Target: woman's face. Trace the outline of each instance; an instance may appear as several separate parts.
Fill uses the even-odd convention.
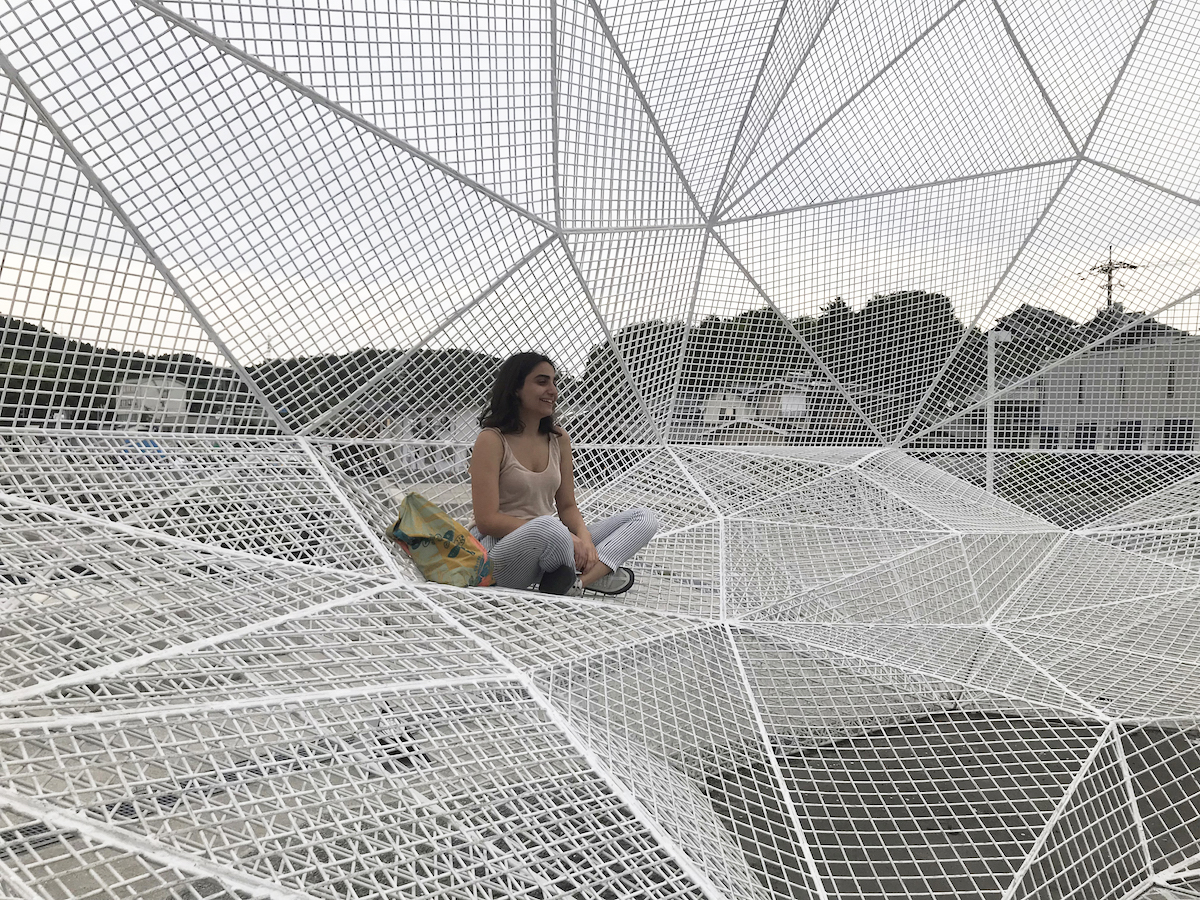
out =
[[[523,409],[535,413],[539,419],[553,414],[558,398],[555,369],[549,362],[541,362],[527,376],[522,386],[517,392],[517,398]]]

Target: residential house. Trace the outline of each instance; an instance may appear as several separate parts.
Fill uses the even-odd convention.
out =
[[[1196,424],[1200,419],[1200,338],[1180,337],[1154,342],[1091,351],[1059,364],[1037,380],[1040,398],[1039,447],[1130,452],[1143,450],[1186,451],[1196,448]]]
[[[109,401],[111,412],[111,427],[122,430],[129,430],[194,433],[199,432],[257,433],[274,428],[262,407],[248,392],[236,390],[236,384],[227,379],[210,385],[202,391],[191,388],[185,381],[167,375],[140,375],[127,378],[114,386]]]
[[[176,431],[186,430],[189,417],[189,406],[188,387],[186,383],[171,377],[159,375],[143,375],[130,378],[116,385],[112,392],[113,426],[120,429]]]

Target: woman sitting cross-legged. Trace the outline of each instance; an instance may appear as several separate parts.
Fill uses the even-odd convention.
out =
[[[545,355],[525,352],[510,356],[497,371],[488,408],[479,420],[482,429],[475,442],[469,470],[475,521],[472,530],[488,552],[496,585],[523,589],[535,584],[544,592],[560,594],[589,590],[609,594],[623,593],[633,585],[634,575],[623,563],[647,545],[659,526],[653,512],[637,507],[587,526],[576,503],[570,437],[554,422],[558,395],[556,368]]]

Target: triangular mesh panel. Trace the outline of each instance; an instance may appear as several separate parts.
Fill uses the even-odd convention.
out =
[[[801,138],[727,209],[732,216],[751,215],[1025,167],[1048,160],[1070,156],[1071,147],[1042,100],[993,8],[982,3],[962,3],[926,36],[836,110],[838,114],[795,136]],[[971,46],[976,51],[966,58],[949,48]],[[906,110],[902,128],[896,128],[895,110]],[[998,118],[1011,126],[998,132],[993,126]]]
[[[760,0],[326,3],[322,0],[11,0],[0,12],[0,712],[0,896],[7,900],[321,900],[325,898],[808,900],[911,898],[1200,898],[1200,85],[1193,60],[1200,17],[1188,4],[1130,0]],[[577,507],[589,525],[632,509],[658,529],[629,562],[633,584],[623,595],[429,584],[390,533],[404,495],[418,491],[467,525],[474,519],[471,452],[500,362],[522,349],[547,353],[558,372],[557,419],[570,436]]]
[[[917,5],[900,2],[874,3],[869,0],[855,0],[846,3],[788,4],[779,39],[764,68],[762,88],[749,109],[746,128],[737,149],[723,199],[726,204],[737,201],[778,168],[795,149],[919,45],[925,36],[959,5],[952,0]]]
[[[213,3],[208,0],[172,0],[162,6],[249,55],[447,165],[468,179],[546,218],[553,216],[553,120],[550,95],[531,88],[548,80],[551,64],[551,17],[544,5],[533,3],[510,7],[511,17],[494,18],[485,2],[441,10],[413,8],[400,4],[344,11],[333,19],[318,5],[294,8],[285,25],[270,5]],[[478,115],[477,90],[487,82],[489,114]]]
[[[1071,788],[1038,840],[1039,847],[1028,859],[1024,871],[1019,874],[1021,895],[1029,897],[1058,897],[1098,889],[1115,893],[1126,892],[1146,879],[1147,873],[1146,858],[1139,844],[1139,829],[1129,792],[1131,773],[1116,736],[1110,733]],[[1064,857],[1075,863],[1067,868],[1060,865]]]

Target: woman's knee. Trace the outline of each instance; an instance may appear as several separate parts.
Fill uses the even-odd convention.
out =
[[[552,516],[543,516],[531,520],[525,527],[533,531],[541,548],[538,560],[539,568],[545,572],[573,564],[574,558],[574,545],[570,531],[560,520]]]
[[[570,532],[566,525],[559,519],[552,515],[544,515],[530,520],[526,527],[545,535],[562,536],[570,537]]]
[[[660,528],[660,524],[656,515],[652,510],[644,507],[637,507],[631,510],[634,515],[634,519],[648,538],[654,536]]]
[[[550,547],[568,548],[573,552],[573,543],[571,533],[565,524],[556,517],[547,515],[535,518],[528,523],[527,527],[539,536],[545,546]]]

